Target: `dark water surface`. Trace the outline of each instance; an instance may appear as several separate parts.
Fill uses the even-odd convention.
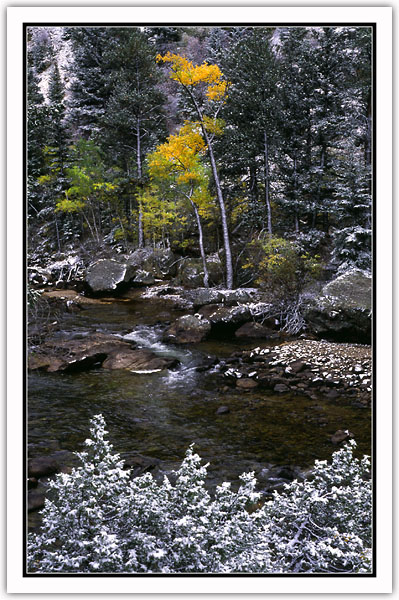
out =
[[[148,374],[136,374],[122,370],[110,371],[99,369],[81,373],[31,373],[29,377],[28,426],[29,457],[52,454],[56,449],[79,451],[88,435],[90,417],[101,412],[104,416],[114,448],[125,457],[136,453],[161,459],[167,469],[178,467],[188,446],[195,441],[195,449],[206,462],[210,462],[209,474],[212,481],[234,480],[244,471],[261,469],[264,464],[311,466],[315,458],[327,459],[335,449],[329,438],[338,429],[348,429],[355,434],[359,454],[370,453],[370,410],[353,407],[348,399],[327,400],[321,396],[316,400],[298,396],[284,395],[257,389],[245,392],[231,388],[226,392],[224,383],[217,371],[199,372],[195,369],[207,355],[227,357],[235,350],[262,345],[258,341],[245,345],[235,340],[212,340],[193,346],[175,346],[160,342],[163,324],[188,311],[176,311],[164,301],[132,299],[90,306],[76,314],[67,314],[62,323],[62,336],[82,336],[97,331],[116,333],[163,356],[176,356],[182,364],[174,370]],[[230,408],[229,414],[216,415],[216,410],[222,405]]]

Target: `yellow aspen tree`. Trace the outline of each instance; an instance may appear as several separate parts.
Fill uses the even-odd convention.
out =
[[[223,74],[217,65],[205,62],[200,65],[195,65],[184,56],[168,52],[165,56],[157,55],[158,62],[170,63],[170,78],[178,83],[180,87],[195,109],[203,138],[206,144],[217,194],[221,217],[226,263],[226,284],[228,289],[233,289],[233,274],[232,259],[226,210],[213,147],[213,139],[216,134],[218,114],[226,98],[228,83],[224,78]]]
[[[199,243],[204,272],[204,286],[209,288],[209,275],[207,267],[202,224],[200,212],[205,211],[211,200],[208,188],[209,179],[206,170],[201,163],[201,155],[205,152],[206,146],[201,132],[199,123],[186,122],[177,134],[169,136],[166,142],[158,146],[152,154],[148,156],[149,172],[152,179],[171,181],[175,184],[179,193],[190,201],[196,219],[199,235]]]

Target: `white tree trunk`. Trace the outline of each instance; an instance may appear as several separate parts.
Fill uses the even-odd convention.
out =
[[[215,159],[213,151],[212,143],[208,135],[201,110],[196,99],[189,88],[185,88],[193,103],[200,120],[201,126],[208,150],[211,164],[212,172],[217,193],[221,216],[226,264],[226,287],[229,289],[233,289],[233,271],[231,250],[229,236],[228,225],[226,211],[221,187]]]
[[[226,264],[226,285],[228,289],[233,289],[233,272],[231,251],[227,219],[226,210],[219,178],[217,170],[216,162],[214,157],[212,145],[209,139],[209,137],[204,126],[203,125],[203,130],[206,143],[207,143],[214,180],[220,209],[222,225]]]
[[[268,142],[267,133],[264,129],[264,169],[265,191],[265,200],[267,211],[267,230],[269,235],[272,235],[272,223],[271,206],[269,194],[269,167],[268,146]]]
[[[204,249],[203,238],[203,233],[201,219],[197,207],[190,197],[190,201],[194,211],[197,222],[198,229],[199,233],[199,243],[201,256],[203,264],[204,274],[204,287],[209,288],[209,275],[206,262],[206,257]]]
[[[141,140],[140,119],[138,116],[137,120],[137,124],[136,128],[137,132],[136,136],[137,146],[137,168],[138,178],[141,183],[142,176],[142,172],[141,149]],[[144,246],[143,220],[141,202],[138,208],[138,244],[139,248],[143,248]]]

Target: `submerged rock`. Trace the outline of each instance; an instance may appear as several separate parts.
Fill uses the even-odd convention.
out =
[[[136,350],[117,350],[112,352],[103,363],[102,367],[109,370],[122,369],[126,369],[135,373],[150,373],[162,371],[164,369],[178,365],[177,359],[158,357],[150,351],[145,349],[138,349]]]
[[[27,501],[28,512],[38,510],[44,507],[45,503],[45,493],[43,488],[40,489],[42,490],[34,489],[29,490],[28,495],[28,503]]]
[[[250,390],[255,388],[259,386],[258,382],[251,378],[240,378],[242,379],[237,379],[236,383],[236,387],[245,390]]]
[[[57,459],[53,457],[49,456],[44,456],[28,460],[28,476],[37,479],[43,476],[53,474],[60,471],[60,465]]]
[[[151,372],[173,367],[177,364],[176,359],[159,357],[147,349],[133,349],[130,343],[126,342],[115,336],[98,333],[93,335],[69,339],[55,339],[49,340],[37,348],[29,357],[28,365],[30,370],[43,370],[49,372],[65,371],[69,372],[76,371],[82,371],[101,366],[107,369],[127,369],[139,372]]]
[[[230,413],[230,410],[228,406],[221,406],[216,410],[216,414],[219,415],[221,415]]]
[[[348,440],[354,438],[354,434],[351,432],[347,430],[339,430],[335,432],[331,438],[331,442],[334,444],[338,444]]]

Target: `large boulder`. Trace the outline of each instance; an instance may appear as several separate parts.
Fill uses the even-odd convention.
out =
[[[185,258],[179,262],[177,275],[175,279],[176,283],[188,288],[196,288],[204,285],[204,272],[202,260],[194,258]],[[220,259],[213,256],[211,257],[207,257],[207,266],[209,277],[209,285],[218,285],[222,283],[224,278],[223,267]]]
[[[210,304],[217,304],[223,302],[223,295],[221,290],[214,288],[209,288],[199,287],[195,289],[190,289],[186,290],[182,289],[181,294],[182,298],[191,304],[195,308]]]
[[[371,335],[372,287],[371,276],[355,269],[340,276],[323,287],[321,294],[313,298],[309,303],[304,312],[304,316],[308,324],[310,330],[319,336],[336,341],[349,342],[370,343]]]
[[[251,319],[251,313],[248,305],[241,305],[229,307],[228,306],[212,305],[205,305],[198,313],[210,321],[212,325],[237,325],[242,324]]]
[[[177,343],[196,343],[200,342],[207,337],[211,329],[211,323],[207,320],[194,315],[186,315],[177,319],[166,331],[164,337],[165,340]]]
[[[224,289],[199,287],[195,289],[182,290],[181,294],[186,299],[196,308],[210,304],[222,304],[225,306],[234,306],[240,304],[252,304],[264,299],[264,294],[253,288],[244,288],[232,290]]]
[[[86,271],[85,276],[85,282],[93,293],[107,293],[114,292],[119,288],[123,287],[126,280],[126,265],[115,260],[111,259],[100,259],[89,266]]]
[[[125,281],[133,283],[146,285],[154,283],[156,279],[163,279],[173,277],[177,271],[178,258],[170,249],[150,248],[139,248],[131,254],[127,261],[126,268]]]

